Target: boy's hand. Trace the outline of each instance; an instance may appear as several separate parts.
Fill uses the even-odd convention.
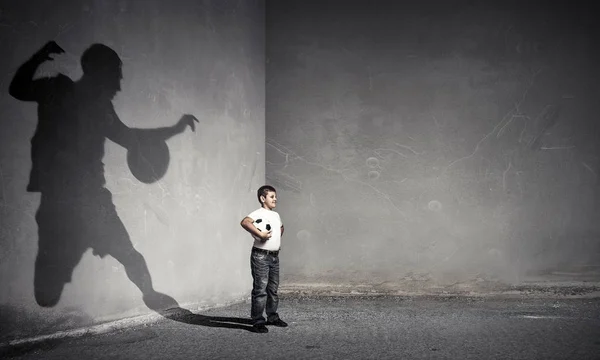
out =
[[[263,241],[266,241],[270,239],[272,235],[272,231],[262,231],[260,236]]]

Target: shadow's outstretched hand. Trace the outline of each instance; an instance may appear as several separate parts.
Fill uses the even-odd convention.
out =
[[[180,119],[176,125],[178,132],[183,132],[188,125],[194,133],[195,131],[195,122],[199,122],[199,121],[194,115],[188,114],[184,114]]]

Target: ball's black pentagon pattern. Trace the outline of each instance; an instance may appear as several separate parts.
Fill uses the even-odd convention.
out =
[[[256,219],[254,222],[255,227],[260,231],[271,231],[272,227],[268,221],[258,218],[260,219]],[[253,235],[254,238],[258,240],[258,238],[257,237]]]

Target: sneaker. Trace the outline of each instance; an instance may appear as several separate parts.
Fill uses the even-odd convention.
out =
[[[261,333],[266,333],[268,332],[268,328],[263,324],[256,324],[258,325],[253,325],[254,332]]]
[[[280,319],[277,319],[273,321],[270,321],[266,324],[280,327],[287,327],[288,325],[287,323]]]

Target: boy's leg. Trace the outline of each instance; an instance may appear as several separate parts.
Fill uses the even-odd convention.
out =
[[[270,256],[269,266],[270,265],[267,288],[266,290],[267,294],[266,308],[267,320],[270,322],[277,320],[279,317],[277,312],[279,300],[277,290],[278,292],[279,280],[279,256]]]
[[[269,279],[267,287],[267,294],[266,311],[267,315],[268,323],[269,324],[281,327],[286,327],[287,323],[280,319],[277,311],[279,302],[278,294],[279,278],[279,256],[271,256],[269,276]]]
[[[253,289],[251,295],[251,316],[254,325],[264,325],[266,322],[263,313],[265,309],[267,298],[267,287],[269,276],[269,270],[268,255],[258,252],[252,251],[251,256],[251,271],[253,279]]]

